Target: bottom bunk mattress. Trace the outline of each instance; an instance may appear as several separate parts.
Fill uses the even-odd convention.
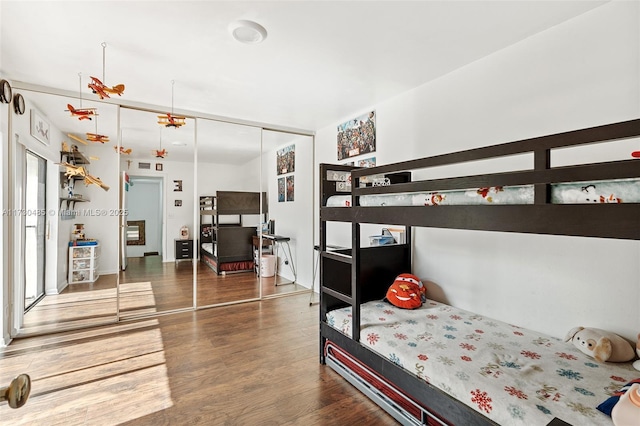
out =
[[[630,363],[599,363],[581,352],[570,343],[447,305],[428,300],[421,308],[413,310],[401,309],[382,301],[364,303],[361,308],[361,343],[421,379],[440,389],[498,424],[513,425],[546,425],[556,417],[573,425],[611,425],[611,419],[596,408],[627,383],[640,376]],[[347,335],[351,334],[351,307],[327,312],[327,324]]]

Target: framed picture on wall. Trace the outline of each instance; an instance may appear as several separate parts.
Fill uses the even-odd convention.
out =
[[[337,128],[337,159],[340,161],[349,158],[377,151],[376,150],[376,127],[375,118],[376,120],[375,110],[341,124]]]
[[[285,200],[285,179],[283,176],[282,178],[278,178],[278,202],[284,202]]]
[[[161,163],[156,163],[156,171],[163,171],[163,164]]]
[[[48,121],[35,109],[31,109],[30,124],[30,134],[36,139],[45,145],[50,145],[50,126]]]
[[[295,172],[295,144],[293,144],[277,151],[276,155],[277,163],[277,173],[278,175]]]
[[[294,186],[295,188],[294,181],[294,176],[292,175],[286,177],[286,201],[294,201]]]

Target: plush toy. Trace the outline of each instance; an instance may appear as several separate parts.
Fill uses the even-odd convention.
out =
[[[386,294],[386,300],[395,306],[405,309],[414,309],[420,307],[425,300],[426,302],[426,290],[419,278],[411,274],[405,273],[397,276],[392,284],[389,288]]]
[[[639,358],[640,358],[640,338],[640,334],[637,335],[638,339],[636,345],[636,352]],[[633,366],[635,369],[640,371],[640,359],[638,359],[633,364]]]
[[[600,362],[628,362],[634,358],[634,350],[630,343],[621,337],[613,333],[594,328],[575,327],[569,331],[564,340],[566,342],[572,341],[574,345],[584,353],[592,357]]]

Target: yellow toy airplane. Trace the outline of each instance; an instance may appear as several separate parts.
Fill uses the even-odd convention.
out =
[[[123,154],[130,155],[132,151],[132,148],[126,149],[122,146],[120,146],[119,149],[119,154]],[[114,149],[117,153],[118,151],[118,147],[116,146],[114,146]]]
[[[100,187],[106,191],[107,191],[111,188],[110,187],[106,185],[98,178],[91,175],[87,174],[84,179],[84,181],[87,186],[90,184],[94,184]]]
[[[86,133],[87,139],[89,141],[98,143],[103,143],[109,142],[109,138],[108,136],[92,133]]]
[[[89,174],[86,169],[82,166],[78,166],[65,162],[60,163],[56,163],[66,168],[65,176],[70,177],[78,176],[84,178],[85,185],[94,184],[100,187],[106,191],[107,191],[111,188],[106,185],[98,178]]]

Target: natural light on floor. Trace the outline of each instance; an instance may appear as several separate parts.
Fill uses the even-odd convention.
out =
[[[173,405],[162,337],[157,318],[134,323],[124,323],[100,329],[80,331],[51,339],[50,343],[43,345],[37,353],[24,351],[18,344],[14,350],[8,349],[0,359],[0,378],[7,383],[11,380],[10,373],[25,372],[30,375],[32,380],[31,395],[26,405],[20,409],[14,410],[5,405],[0,406],[0,423],[13,425],[50,424],[78,425],[103,424],[106,418],[110,424],[117,424],[140,418]],[[72,350],[75,355],[73,362],[67,361],[65,355]],[[77,353],[83,361],[79,363]]]

